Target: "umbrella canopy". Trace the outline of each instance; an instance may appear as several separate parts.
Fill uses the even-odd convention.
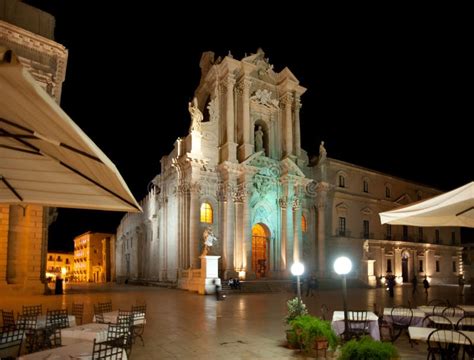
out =
[[[21,65],[10,50],[0,47],[0,202],[12,204],[38,204],[46,206],[135,212],[141,210],[120,174],[113,163],[108,158],[68,116]]]
[[[449,226],[474,227],[474,181],[470,183],[446,193],[437,196],[411,205],[404,206],[394,210],[380,213],[381,223],[400,225],[425,226]]]

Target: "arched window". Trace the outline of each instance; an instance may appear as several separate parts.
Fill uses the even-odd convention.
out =
[[[306,219],[304,215],[302,215],[301,222],[301,224],[302,232],[305,233],[307,232],[307,223]]]
[[[213,212],[212,208],[210,204],[205,202],[204,204],[203,202],[200,208],[200,221],[203,223],[213,223]]]

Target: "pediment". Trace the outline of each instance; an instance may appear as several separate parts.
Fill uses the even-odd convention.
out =
[[[281,81],[285,80],[289,80],[296,83],[297,84],[299,84],[299,80],[296,77],[290,70],[288,67],[286,67],[278,74],[279,76],[279,80]]]
[[[347,211],[348,209],[348,205],[347,207],[346,203],[342,202],[340,203],[339,203],[335,206],[336,210],[341,211]]]
[[[361,209],[361,214],[366,215],[371,215],[373,214],[373,210],[372,210],[368,207],[364,207],[366,208]]]
[[[396,198],[395,203],[401,205],[405,205],[409,204],[413,202],[413,200],[409,195],[405,193],[397,199]]]

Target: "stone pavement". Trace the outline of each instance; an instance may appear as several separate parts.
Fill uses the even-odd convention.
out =
[[[305,358],[299,352],[285,348],[285,326],[283,319],[286,313],[286,301],[295,295],[288,293],[240,294],[230,294],[225,301],[216,301],[214,296],[202,296],[182,290],[139,286],[107,284],[105,285],[76,285],[64,295],[36,296],[1,296],[0,301],[0,309],[13,309],[17,312],[21,310],[21,305],[43,303],[43,312],[48,308],[71,307],[72,302],[85,302],[85,322],[91,322],[93,303],[112,300],[114,309],[128,309],[133,303],[146,301],[148,307],[147,322],[144,335],[145,347],[139,341],[133,348],[132,359],[281,359]],[[403,287],[398,286],[395,290],[395,299],[390,299],[385,289],[348,289],[348,308],[373,310],[373,302],[379,306],[407,303],[408,298],[417,305],[426,302],[421,290],[413,300],[411,296],[411,286]],[[313,297],[302,297],[312,315],[320,315],[321,304],[327,304],[331,315],[333,310],[342,310],[342,296],[340,290],[322,290]],[[437,298],[448,299],[454,303],[474,303],[470,288],[465,288],[466,294],[462,297],[458,296],[457,287],[451,286],[430,287],[429,299]],[[411,348],[407,337],[403,336],[394,343],[400,350],[401,359],[426,359],[426,343],[421,343]]]

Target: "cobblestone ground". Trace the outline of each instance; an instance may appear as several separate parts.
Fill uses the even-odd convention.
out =
[[[202,296],[182,290],[126,285],[76,285],[64,295],[34,296],[14,296],[2,294],[0,298],[0,309],[12,309],[16,312],[21,310],[23,304],[43,304],[43,310],[64,307],[71,308],[72,302],[83,302],[85,306],[85,323],[91,321],[93,304],[111,299],[114,309],[129,309],[133,303],[145,301],[148,306],[147,322],[144,335],[145,347],[139,343],[134,346],[131,359],[282,359],[305,358],[300,352],[285,348],[285,325],[282,320],[286,312],[286,301],[295,295],[288,293],[252,294],[231,294],[223,301],[216,301],[214,296]],[[375,302],[379,307],[410,303],[417,305],[426,303],[426,299],[420,288],[418,293],[413,299],[410,286],[404,287],[395,288],[395,296],[392,300],[385,289],[348,289],[348,307],[355,309],[372,309]],[[331,316],[333,310],[342,310],[342,296],[339,290],[322,290],[313,297],[302,297],[312,315],[320,315],[321,304],[327,304]],[[434,286],[429,289],[429,300],[437,298],[449,299],[451,303],[462,304],[474,304],[474,298],[469,287],[465,287],[465,294],[461,297],[456,286]],[[400,351],[401,359],[426,359],[426,343],[420,343],[411,348],[405,335],[394,342]]]

